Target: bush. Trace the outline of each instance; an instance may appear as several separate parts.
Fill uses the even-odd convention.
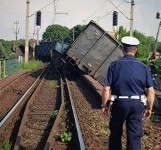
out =
[[[4,140],[2,143],[2,147],[1,145],[2,150],[11,150],[11,146],[8,140]]]

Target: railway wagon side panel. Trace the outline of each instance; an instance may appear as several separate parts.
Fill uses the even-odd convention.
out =
[[[87,26],[80,36],[79,36],[75,42],[73,42],[67,52],[68,57],[75,61],[79,68],[86,73],[92,76],[97,80],[100,82],[103,82],[105,76],[108,68],[111,62],[115,60],[116,60],[122,56],[122,50],[121,52],[122,47],[121,44],[112,37],[103,29],[98,25],[95,22],[91,21]]]
[[[67,52],[67,55],[74,60],[78,64],[81,59],[86,55],[95,44],[98,40],[103,34],[103,33],[102,29],[98,28],[96,24],[92,23],[91,23],[87,25],[85,29],[78,38],[74,41],[70,47]]]
[[[114,50],[113,54],[112,52],[111,54],[108,58],[107,60],[106,58],[106,60],[94,74],[93,76],[99,83],[103,83],[106,75],[107,73],[108,68],[112,61],[119,59],[121,56],[122,58],[122,53],[119,47],[118,47]]]
[[[80,62],[79,65],[79,69],[80,67],[83,71],[83,68],[87,68],[89,73],[89,75],[91,75],[93,76],[103,64],[107,59],[112,56],[112,53],[115,53],[116,49],[121,47],[119,45],[119,44],[115,42],[114,41],[111,37],[108,36],[108,34],[104,34],[90,50],[83,58]],[[112,60],[115,60],[120,57],[122,53],[120,49],[117,54],[118,55],[117,58],[113,57]]]

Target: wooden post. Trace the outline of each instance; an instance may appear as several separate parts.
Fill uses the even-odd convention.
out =
[[[2,69],[1,64],[1,59],[0,61],[0,80],[2,77],[1,78],[2,74],[2,70],[1,72]]]
[[[5,77],[5,70],[6,72],[5,64],[5,60],[3,60],[3,77]]]

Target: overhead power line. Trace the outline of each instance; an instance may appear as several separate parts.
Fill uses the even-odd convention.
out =
[[[49,3],[45,6],[40,9],[41,10],[52,4],[54,1],[53,1]]]
[[[115,8],[109,12],[104,15],[104,16],[99,19],[100,21],[102,19],[113,12],[115,9],[118,9],[120,13],[122,13],[128,20],[129,18],[117,7],[120,7],[124,2],[125,4],[125,1],[121,3],[117,6],[112,3],[111,0],[109,0],[109,4],[110,2]]]
[[[36,11],[38,11],[42,10],[47,7],[53,3],[55,2],[53,1],[49,3],[40,9]],[[30,17],[34,15],[35,15],[36,12],[32,14],[28,17]]]
[[[109,1],[120,13],[128,19],[129,19],[118,7],[122,5],[124,2],[125,4],[125,1],[123,2],[118,6],[117,6],[110,0]]]
[[[97,13],[101,10],[108,5],[109,5],[110,1],[107,5],[102,5],[104,6],[95,11],[92,15],[87,18],[88,19],[82,20],[86,22],[88,20]]]
[[[137,2],[137,4],[135,1],[135,5],[142,3],[148,0],[142,0],[141,2]]]

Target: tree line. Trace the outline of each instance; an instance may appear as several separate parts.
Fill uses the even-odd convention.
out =
[[[60,41],[70,44],[77,38],[84,29],[87,26],[85,25],[77,25],[70,29],[68,27],[57,24],[53,24],[55,25],[49,25],[46,29],[42,36],[42,40],[45,41],[49,41],[53,40]],[[150,52],[154,51],[155,39],[153,36],[147,36],[143,33],[136,30],[134,30],[133,35],[135,37],[139,39],[140,43],[138,47],[138,52],[136,53],[136,57],[139,58],[143,59],[147,59]],[[0,58],[3,57],[13,57],[14,55],[13,51],[14,41],[6,41],[2,39],[0,39]],[[126,30],[127,29],[120,25],[118,33],[114,38],[116,38],[120,43],[121,38],[130,34],[130,32]],[[25,39],[21,39],[17,41],[17,46],[24,44]],[[161,54],[161,42],[158,42],[157,45],[157,52],[160,52]]]

